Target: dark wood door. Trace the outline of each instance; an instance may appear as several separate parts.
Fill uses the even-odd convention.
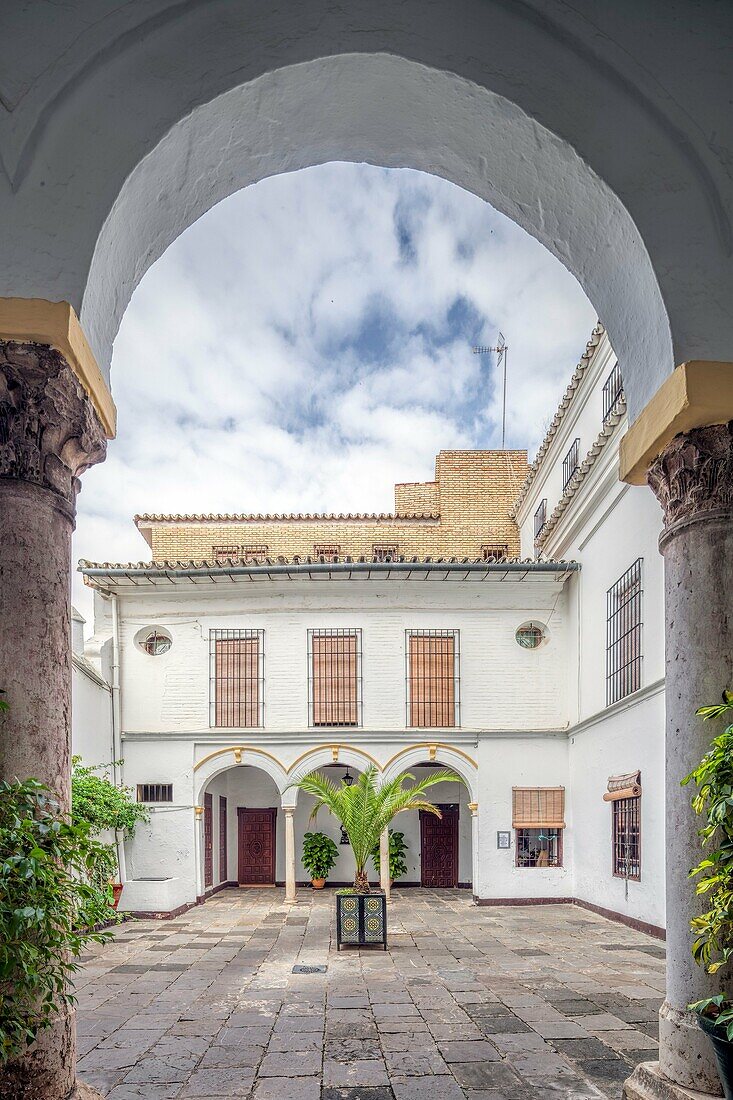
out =
[[[219,798],[219,882],[226,882],[228,877],[227,854],[227,798],[221,795]]]
[[[273,808],[261,809],[252,809],[239,807],[237,811],[238,815],[238,882],[242,885],[274,885],[275,879],[276,834],[275,830],[277,809]]]
[[[421,839],[421,885],[425,887],[442,888],[455,888],[458,884],[458,836],[459,810],[457,805],[438,805],[442,815],[440,819],[427,811],[420,811]]]
[[[205,794],[204,799],[204,886],[208,887],[213,885],[213,799],[211,794]]]

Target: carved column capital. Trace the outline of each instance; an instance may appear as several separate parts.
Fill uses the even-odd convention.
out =
[[[728,423],[693,429],[677,436],[668,444],[649,469],[648,482],[661,504],[664,516],[663,542],[677,529],[692,522],[733,513],[733,421]]]
[[[43,344],[0,341],[0,478],[10,478],[37,484],[55,493],[73,508],[80,486],[79,475],[90,466],[104,459],[106,452],[105,433],[89,398],[61,353]]]

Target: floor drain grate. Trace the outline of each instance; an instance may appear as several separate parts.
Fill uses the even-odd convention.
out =
[[[297,974],[307,974],[326,973],[327,969],[327,965],[295,965],[292,969],[292,973]]]

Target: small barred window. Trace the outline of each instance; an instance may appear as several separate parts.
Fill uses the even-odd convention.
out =
[[[147,803],[171,803],[173,800],[173,784],[148,783],[137,784],[137,801]]]
[[[340,551],[340,546],[337,544],[314,544],[314,557],[319,558],[324,557],[328,561],[332,561],[339,557]]]
[[[228,544],[230,545],[221,545],[213,546],[212,551],[213,561],[218,562],[233,559],[238,559],[240,553],[238,545]]]
[[[492,543],[488,544],[483,544],[481,548],[482,556],[482,560],[492,562],[490,561],[499,562],[506,561],[508,557],[508,544],[502,543]]]

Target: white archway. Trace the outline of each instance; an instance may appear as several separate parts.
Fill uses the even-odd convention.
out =
[[[396,754],[385,764],[383,772],[383,781],[390,781],[419,764],[427,762],[439,764],[457,773],[465,782],[468,796],[466,801],[470,803],[478,803],[478,768],[474,760],[461,750],[447,745],[430,743],[423,743],[407,747]]]
[[[237,0],[199,0],[155,7],[132,3],[95,18],[80,18],[78,0],[46,17],[32,5],[10,23],[5,115],[0,110],[0,151],[8,187],[0,191],[3,263],[0,295],[68,300],[83,316],[103,370],[120,315],[143,272],[177,232],[220,198],[261,176],[333,159],[363,160],[439,173],[493,202],[541,240],[574,272],[602,316],[622,361],[632,419],[675,364],[691,359],[729,359],[733,317],[727,307],[731,285],[730,176],[726,174],[725,136],[728,75],[723,58],[729,23],[682,0],[655,3],[642,19],[626,5],[594,4],[584,16],[561,6],[511,0],[405,0],[397,9],[389,0],[333,6],[325,0],[271,5],[254,19]],[[670,33],[650,37],[648,20],[663,20]],[[144,177],[143,201],[128,202]]]
[[[259,769],[264,772],[273,780],[281,798],[288,785],[289,781],[286,769],[275,756],[261,749],[246,745],[235,745],[215,750],[204,757],[194,765],[194,801],[196,806],[201,806],[204,793],[209,782],[218,775],[240,765],[248,765]]]
[[[375,766],[381,771],[378,761],[367,751],[357,747],[336,743],[316,746],[299,757],[289,769],[288,778],[289,786],[283,797],[283,805],[296,806],[299,792],[296,783],[310,773],[332,764],[338,764],[351,767],[358,771],[362,771],[370,764]]]

